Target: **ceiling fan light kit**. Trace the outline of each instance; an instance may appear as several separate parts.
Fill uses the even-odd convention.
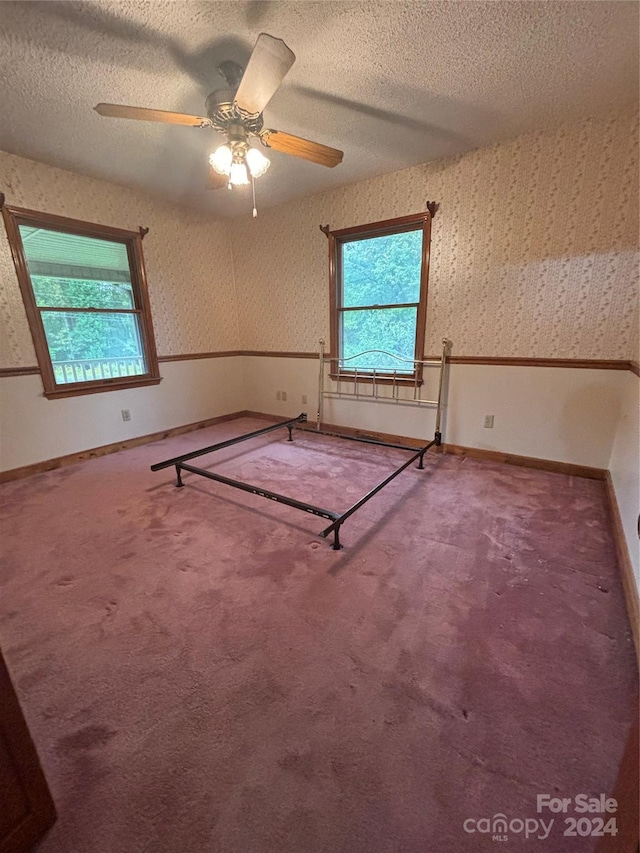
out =
[[[247,151],[245,157],[247,165],[252,177],[256,178],[262,176],[266,172],[270,165],[270,161],[258,148],[250,147]]]
[[[229,186],[248,185],[249,183],[247,169],[245,163],[235,161],[231,166],[229,178]]]
[[[225,175],[230,175],[231,167],[233,160],[233,154],[229,145],[224,144],[219,146],[216,150],[212,152],[209,159],[212,167],[219,173]]]
[[[211,165],[218,173],[229,177],[229,186],[248,184],[247,169],[253,179],[265,173],[270,164],[270,160],[256,148],[250,147],[244,126],[239,123],[232,123],[227,130],[228,142],[221,145],[211,154],[209,160]]]
[[[270,160],[258,149],[249,144],[250,138],[257,137],[263,146],[331,168],[342,162],[343,152],[311,141],[272,129],[263,129],[264,125],[262,113],[295,61],[295,55],[281,39],[262,33],[258,38],[245,69],[229,59],[217,66],[228,87],[215,90],[207,98],[205,103],[207,118],[159,110],[100,103],[94,108],[101,116],[133,119],[200,127],[211,127],[225,136],[227,141],[212,152],[209,159],[211,167],[209,186],[214,189],[225,186],[245,185],[264,174],[270,165]]]

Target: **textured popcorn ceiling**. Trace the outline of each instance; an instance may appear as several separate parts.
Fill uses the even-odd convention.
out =
[[[344,163],[333,170],[273,152],[270,172],[255,183],[261,207],[470,150],[524,132],[638,103],[638,4],[621,2],[189,2],[0,2],[0,73],[2,80],[0,149],[226,215],[250,211],[250,190],[205,190],[208,152],[222,140],[214,131],[101,118],[91,109],[99,100],[202,114],[206,94],[223,84],[215,69],[223,58],[245,62],[260,31],[284,38],[298,60],[265,112],[266,125],[344,149]]]

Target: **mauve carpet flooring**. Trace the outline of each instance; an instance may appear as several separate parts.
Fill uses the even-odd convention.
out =
[[[611,793],[637,690],[633,652],[601,482],[450,456],[428,456],[426,471],[409,468],[343,526],[344,551],[334,552],[317,534],[324,520],[186,473],[184,489],[174,489],[171,470],[151,474],[149,464],[265,425],[246,418],[3,485],[0,641],[57,805],[59,818],[38,853],[444,853],[497,849],[490,835],[465,834],[462,821],[504,813],[509,818],[536,818],[536,794]],[[346,508],[406,458],[405,453],[297,432],[290,445],[283,430],[194,463],[330,508]],[[594,850],[595,838],[564,838],[558,820],[546,842],[512,835],[506,848],[557,852]]]

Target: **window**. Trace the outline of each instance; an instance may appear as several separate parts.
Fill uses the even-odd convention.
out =
[[[425,330],[431,216],[429,212],[328,233],[330,244],[331,322],[331,352],[334,357],[351,360],[354,355],[371,350],[384,350],[411,361],[423,358]],[[398,381],[421,379],[421,371],[410,363],[404,364],[391,357],[377,354],[361,357],[342,363],[341,372],[352,373],[356,371],[365,380],[375,369],[376,377],[389,376],[395,372]]]
[[[43,382],[45,395],[52,398],[152,384],[160,382],[146,283],[142,250],[142,234],[12,207],[4,206],[2,211]]]

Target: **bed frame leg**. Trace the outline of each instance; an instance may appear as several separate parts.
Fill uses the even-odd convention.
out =
[[[176,487],[183,487],[184,483],[182,482],[181,471],[181,466],[177,464],[175,467],[176,467],[176,476],[177,478],[176,483]]]
[[[339,537],[340,525],[339,525],[334,528],[333,533],[334,538],[330,547],[334,550],[340,550],[343,546],[341,545]]]
[[[434,437],[434,441],[436,446],[441,446],[442,442],[442,436],[440,431],[436,431]]]
[[[292,425],[287,427],[288,431],[288,439],[286,439],[290,442],[293,441],[292,435],[293,429]]]
[[[419,460],[418,469],[424,469],[424,453],[420,455]]]

